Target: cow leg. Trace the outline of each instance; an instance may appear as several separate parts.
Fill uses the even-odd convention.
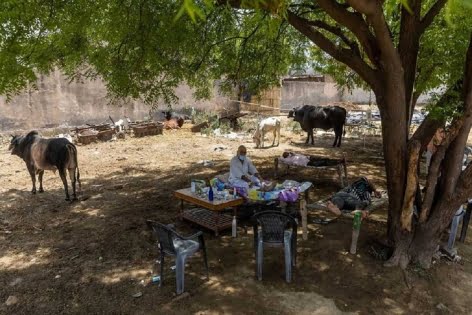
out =
[[[30,174],[32,182],[32,191],[31,189],[32,194],[36,194],[36,174],[33,166],[27,166],[27,168]]]
[[[70,196],[69,196],[67,180],[65,172],[65,169],[61,168],[59,170],[59,174],[63,183],[66,196],[66,201],[70,201]]]
[[[333,147],[337,147],[336,146],[338,139],[338,134],[336,130],[335,133],[335,139],[333,145]]]
[[[69,177],[71,181],[73,192],[73,196],[72,200],[74,201],[79,199],[77,199],[76,190],[76,181],[75,168],[70,168],[68,169],[69,175]]]
[[[277,130],[278,137],[277,140],[277,146],[279,146],[280,138],[280,125],[278,125]]]
[[[38,173],[39,185],[40,185],[39,189],[39,193],[40,193],[44,192],[42,182],[43,184],[43,178],[44,170],[40,170]]]
[[[311,144],[314,145],[314,134],[313,130],[310,131],[311,137]]]
[[[343,127],[339,128],[337,132],[338,140],[337,146],[340,147],[343,133]]]

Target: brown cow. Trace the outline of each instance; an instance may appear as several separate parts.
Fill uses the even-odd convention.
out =
[[[64,138],[59,138],[45,139],[40,137],[37,131],[31,131],[25,136],[13,136],[9,148],[12,155],[16,155],[22,158],[25,162],[31,177],[33,186],[32,193],[36,194],[36,173],[40,183],[39,192],[43,192],[42,179],[45,170],[58,170],[64,186],[67,201],[70,200],[66,175],[66,170],[68,170],[70,179],[72,183],[73,193],[73,200],[77,200],[76,189],[76,180],[78,183],[80,192],[81,185],[77,157],[77,151],[75,146],[68,140]]]
[[[176,119],[171,119],[166,121],[165,122],[164,120],[163,125],[166,130],[171,129],[171,130],[176,129],[180,129],[181,125],[180,125],[178,120]]]

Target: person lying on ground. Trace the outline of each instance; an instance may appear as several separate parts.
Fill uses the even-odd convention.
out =
[[[372,195],[379,198],[381,197],[380,192],[376,190],[375,186],[365,177],[362,177],[355,181],[350,185],[342,189],[333,195],[326,205],[329,211],[339,216],[343,213],[350,212],[357,210],[362,210],[362,218],[369,216],[369,211],[365,210],[371,202]]]
[[[291,165],[306,166],[329,166],[338,164],[341,160],[332,159],[313,156],[308,156],[301,154],[285,151],[280,159],[283,163]]]

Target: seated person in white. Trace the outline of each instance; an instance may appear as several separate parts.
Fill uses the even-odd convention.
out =
[[[241,145],[237,151],[237,155],[231,159],[230,166],[230,170],[229,183],[234,187],[238,187],[247,189],[253,185],[260,187],[261,185],[262,179],[251,161],[246,155],[247,151],[245,146]]]

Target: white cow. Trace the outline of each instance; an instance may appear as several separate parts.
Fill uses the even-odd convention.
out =
[[[277,146],[279,145],[280,137],[280,131],[281,123],[279,119],[275,117],[270,117],[265,119],[264,119],[258,123],[256,131],[253,137],[254,142],[256,143],[256,147],[258,148],[260,147],[264,147],[264,140],[265,134],[269,132],[273,132],[274,139],[272,145],[273,147],[278,134],[278,137]]]

